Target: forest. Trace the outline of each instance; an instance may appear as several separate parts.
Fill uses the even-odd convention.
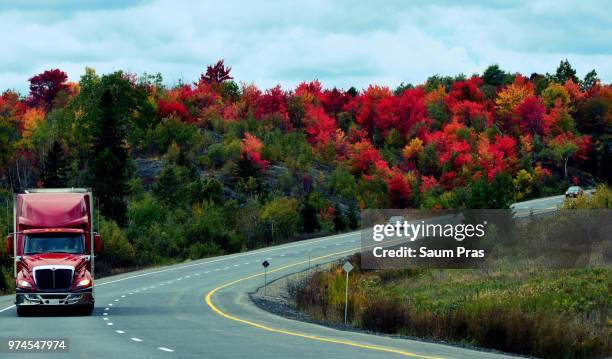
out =
[[[594,69],[581,79],[566,59],[552,73],[524,75],[505,71],[493,64],[481,74],[449,76],[433,75],[420,85],[402,84],[395,89],[375,84],[363,89],[324,88],[320,81],[304,82],[291,90],[277,86],[266,90],[233,79],[231,69],[221,60],[207,67],[196,81],[167,85],[160,74],[135,74],[119,71],[103,75],[88,67],[78,82],[69,82],[67,74],[59,69],[49,69],[29,79],[29,94],[6,90],[0,95],[0,219],[3,232],[10,230],[13,191],[22,187],[89,187],[95,192],[98,226],[106,248],[95,265],[101,276],[137,268],[227,253],[358,228],[361,208],[507,208],[513,202],[562,193],[570,185],[590,186],[611,181],[612,85],[602,83]],[[11,291],[12,264],[4,250],[5,234],[0,239],[0,291]]]

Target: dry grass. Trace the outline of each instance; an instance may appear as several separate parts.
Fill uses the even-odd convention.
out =
[[[510,352],[548,358],[600,358],[612,355],[612,323],[610,310],[610,295],[612,291],[611,271],[607,269],[551,270],[518,269],[489,271],[469,270],[404,270],[362,271],[357,267],[350,275],[349,319],[353,325],[377,332],[401,334],[470,344]],[[301,309],[318,319],[339,323],[343,321],[345,276],[336,264],[329,270],[318,272],[295,291],[296,302]],[[351,262],[360,263],[357,257]]]

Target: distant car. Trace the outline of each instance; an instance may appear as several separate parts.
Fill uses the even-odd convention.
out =
[[[403,224],[406,220],[404,216],[391,216],[389,220],[389,224],[391,224],[395,225],[399,223],[399,224],[403,225]]]
[[[570,186],[565,193],[565,197],[568,198],[575,198],[579,196],[584,194],[584,190],[581,187],[577,186]]]

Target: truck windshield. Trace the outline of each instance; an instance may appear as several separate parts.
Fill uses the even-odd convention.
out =
[[[83,254],[83,237],[81,234],[59,233],[42,233],[40,234],[30,234],[26,236],[24,248],[24,254],[56,253],[60,253]]]

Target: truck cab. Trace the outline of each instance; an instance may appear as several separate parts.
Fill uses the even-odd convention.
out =
[[[7,251],[14,259],[14,270],[16,289],[16,300],[17,312],[20,316],[28,314],[33,307],[61,306],[75,308],[88,315],[92,312],[95,304],[94,293],[94,266],[95,254],[101,250],[101,240],[98,234],[93,231],[93,199],[90,191],[83,189],[62,189],[46,190],[36,189],[14,194],[14,232],[7,237]]]

